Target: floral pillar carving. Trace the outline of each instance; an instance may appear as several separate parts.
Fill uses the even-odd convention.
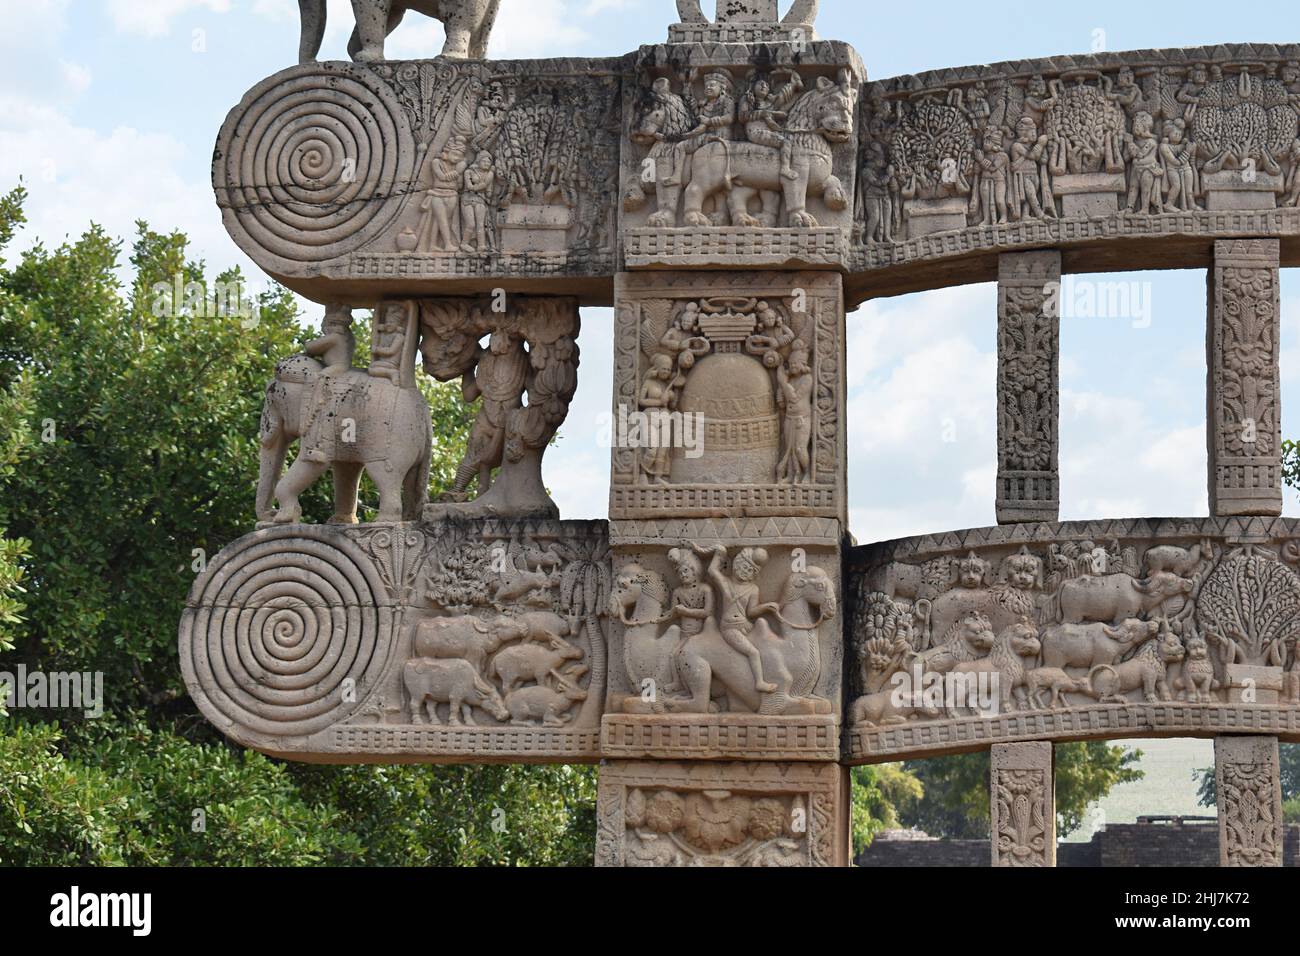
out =
[[[1215,743],[1216,786],[1220,843],[1220,865],[1248,867],[1282,866],[1283,835],[1278,741],[1276,737],[1216,737]]]
[[[1207,325],[1209,493],[1212,515],[1277,515],[1281,513],[1278,343],[1279,329],[1279,244],[1277,240],[1216,240],[1208,284],[1209,318]]]
[[[997,744],[991,748],[990,800],[993,866],[1055,866],[1055,822],[1053,745],[1049,742]]]
[[[1058,438],[1059,412],[1059,344],[1061,255],[1058,251],[1003,254],[999,260],[998,341],[998,467],[996,513],[999,524],[1057,520],[1059,509]]]

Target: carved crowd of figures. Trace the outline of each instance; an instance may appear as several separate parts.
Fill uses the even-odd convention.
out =
[[[1037,551],[1026,545],[1011,554],[934,558],[920,565],[894,564],[889,571],[893,592],[867,592],[855,614],[851,644],[856,657],[858,688],[849,719],[867,727],[931,719],[959,719],[979,712],[974,700],[953,702],[953,678],[997,677],[984,715],[1109,703],[1180,701],[1192,703],[1300,703],[1300,618],[1300,578],[1295,569],[1295,548],[1227,547],[1206,540],[1186,546],[1165,543],[1145,548],[1087,540],[1054,542]]]
[[[617,109],[614,84],[597,80],[577,84],[571,77],[531,76],[524,72],[496,74],[479,65],[420,62],[375,67],[397,94],[414,130],[421,155],[415,188],[419,218],[404,216],[395,240],[398,253],[474,255],[528,251],[523,245],[515,249],[503,234],[514,215],[526,227],[554,229],[562,239],[542,251],[559,251],[572,248],[606,249],[613,244],[612,200],[618,153]]]
[[[1147,215],[1200,211],[1214,190],[1243,191],[1264,196],[1248,209],[1300,204],[1300,63],[1208,63],[1109,70],[1077,69],[1054,75],[997,75],[943,88],[923,88],[916,77],[890,87],[873,84],[867,89],[857,214],[858,231],[865,242],[895,242],[918,234],[918,219],[945,201],[962,201],[965,216],[945,228],[1122,213]]]
[[[646,207],[649,193],[655,193],[658,208],[647,219],[648,226],[817,227],[818,219],[808,208],[810,199],[818,199],[830,210],[844,210],[849,204],[848,191],[835,172],[832,146],[852,141],[858,89],[849,70],[841,69],[837,79],[822,75],[808,82],[793,68],[753,69],[741,80],[728,68],[692,69],[679,77],[658,76],[641,91],[639,108],[631,120],[630,141],[646,150],[638,178],[624,190],[623,209],[632,213]]]

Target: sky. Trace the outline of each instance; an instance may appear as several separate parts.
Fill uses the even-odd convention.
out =
[[[158,230],[183,229],[213,271],[240,264],[256,288],[265,280],[224,233],[210,187],[209,165],[215,136],[226,113],[254,83],[296,62],[298,31],[295,0],[0,0],[0,191],[25,181],[30,224],[15,245],[57,244],[95,222],[129,242],[139,218]],[[850,531],[862,542],[994,523],[996,287],[984,284],[869,302],[848,317],[848,432]],[[1109,318],[1063,317],[1061,343],[1061,518],[1207,515],[1205,431],[1205,278],[1202,270],[1089,277],[1083,281],[1130,282],[1143,307]],[[1294,0],[1254,0],[1246,17],[1236,5],[1189,0],[1176,6],[1109,0],[1049,5],[1009,0],[983,9],[947,0],[918,4],[823,0],[818,33],[853,44],[874,79],[938,68],[1060,54],[1251,41],[1297,41]],[[491,56],[620,55],[643,43],[661,43],[676,15],[673,0],[504,0],[490,50]],[[608,493],[609,451],[597,445],[611,390],[612,309],[585,309],[579,391],[543,476],[566,518],[604,518]],[[1287,415],[1287,399],[1300,400],[1300,283],[1289,269],[1283,273],[1283,433],[1300,432],[1300,412]],[[412,15],[389,42],[390,57],[434,56],[442,47],[441,25]],[[347,0],[334,0],[322,58],[343,58],[349,29]],[[1286,513],[1300,516],[1300,497],[1286,490]],[[1203,766],[1209,744],[1185,742]],[[1185,781],[1170,798],[1181,810],[1189,795]],[[1148,794],[1143,812],[1158,812],[1161,801]]]

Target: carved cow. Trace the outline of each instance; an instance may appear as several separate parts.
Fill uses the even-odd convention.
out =
[[[1147,616],[1173,597],[1190,593],[1193,582],[1168,572],[1157,573],[1144,580],[1137,579],[1126,573],[1118,572],[1099,576],[1086,576],[1066,581],[1061,585],[1059,596],[1061,620],[1066,623],[1101,622],[1117,624],[1127,619]]]
[[[505,643],[522,638],[527,632],[527,627],[523,622],[508,616],[499,616],[489,623],[472,616],[457,616],[420,621],[416,626],[414,638],[414,652],[417,657],[440,659],[458,658],[468,661],[479,675],[484,675],[487,658]]]
[[[1043,667],[1050,668],[1080,667],[1089,669],[1098,665],[1114,663],[1124,653],[1135,645],[1158,634],[1159,622],[1127,619],[1116,628],[1102,622],[1054,624],[1046,628],[1042,640]]]
[[[410,714],[412,723],[423,723],[423,715],[427,711],[430,723],[439,724],[436,708],[439,703],[449,704],[449,724],[460,727],[462,712],[465,724],[476,725],[472,712],[474,706],[480,706],[498,721],[509,721],[510,713],[496,690],[479,676],[470,662],[462,659],[443,660],[415,659],[407,662],[403,671],[403,683],[410,699]]]
[[[501,650],[493,659],[491,666],[491,674],[499,679],[507,695],[520,683],[531,681],[542,685],[547,676],[554,676],[560,680],[559,669],[567,661],[581,660],[583,653],[581,649],[559,639],[546,646],[535,644],[522,644]]]

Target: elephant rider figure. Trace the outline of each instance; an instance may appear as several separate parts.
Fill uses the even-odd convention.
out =
[[[674,146],[674,167],[672,175],[662,180],[665,186],[680,186],[688,158],[709,142],[729,142],[732,138],[732,128],[737,120],[733,78],[721,70],[705,75],[703,83],[704,100],[698,101],[690,90],[700,74],[697,68],[690,72],[687,82],[686,105],[691,114],[697,117],[697,125],[687,133],[685,138]]]
[[[795,179],[797,175],[792,166],[793,144],[785,131],[786,109],[803,89],[804,84],[798,73],[791,70],[782,70],[790,79],[778,90],[772,91],[770,79],[761,75],[755,78],[750,89],[742,98],[739,110],[739,118],[750,142],[779,149],[781,153],[781,177],[787,179]]]
[[[351,327],[352,319],[351,309],[343,305],[335,304],[327,307],[322,324],[322,335],[308,343],[304,349],[304,354],[320,361],[323,367],[314,384],[310,402],[310,419],[303,433],[303,456],[310,462],[327,463],[333,455],[333,436],[326,437],[325,431],[336,417],[337,406],[348,385],[346,376],[352,365],[356,344]]]
[[[740,551],[732,563],[732,577],[723,572],[723,564],[728,556],[726,546],[718,545],[711,550],[696,544],[695,550],[703,556],[711,556],[709,575],[721,596],[721,616],[720,629],[722,637],[731,648],[747,658],[753,675],[755,690],[761,693],[771,693],[778,689],[777,685],[764,680],[760,653],[749,638],[755,621],[764,613],[779,613],[781,607],[776,603],[761,604],[759,586],[754,581],[768,557],[765,549],[748,547]]]
[[[454,487],[446,497],[450,501],[464,500],[470,482],[477,474],[479,481],[477,494],[482,495],[490,489],[492,470],[503,463],[510,414],[522,407],[522,398],[527,385],[529,358],[521,338],[504,329],[499,328],[491,332],[488,349],[479,348],[475,366],[462,378],[462,392],[466,402],[473,402],[481,396],[482,402],[469,436],[467,452],[457,470]]]
[[[680,583],[672,592],[670,598],[671,617],[678,625],[680,637],[672,659],[675,663],[688,642],[703,631],[707,623],[713,618],[715,601],[712,587],[704,581],[703,568],[698,556],[689,548],[681,547],[669,551],[669,560],[674,564]]]

